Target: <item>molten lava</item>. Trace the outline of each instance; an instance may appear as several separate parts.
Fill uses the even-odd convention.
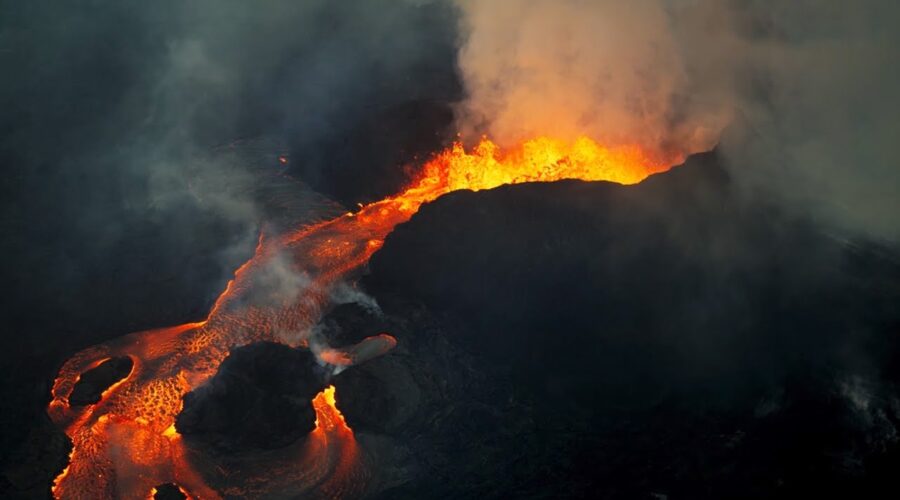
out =
[[[332,432],[336,431],[347,436],[352,436],[352,431],[347,425],[341,413],[337,407],[335,395],[336,390],[333,385],[328,387],[321,392],[313,399],[312,403],[317,415],[316,422],[316,429],[312,432],[320,432],[324,435],[327,432]]]
[[[653,158],[633,146],[608,149],[583,136],[570,143],[545,137],[526,141],[519,147],[505,154],[491,141],[483,139],[470,155],[458,143],[425,166],[424,173],[428,179],[439,179],[447,191],[466,189],[475,190],[490,189],[501,185],[528,182],[546,182],[567,179],[579,179],[589,181],[605,180],[625,184],[631,184],[639,182],[651,174],[663,170],[682,159],[681,157]]]
[[[505,153],[486,138],[469,153],[458,143],[428,162],[405,191],[334,219],[279,235],[261,235],[254,257],[240,267],[203,322],[135,333],[80,351],[65,363],[53,385],[48,413],[73,441],[70,463],[55,480],[51,491],[56,498],[145,498],[160,484],[174,483],[193,498],[252,497],[280,494],[338,497],[362,495],[366,487],[365,459],[338,409],[333,385],[315,397],[316,427],[286,465],[266,464],[268,477],[252,476],[251,485],[229,484],[223,492],[212,488],[190,459],[191,453],[173,424],[182,407],[182,396],[212,377],[231,349],[257,341],[278,341],[295,347],[305,346],[309,334],[329,305],[332,289],[339,283],[351,281],[396,225],[409,219],[423,205],[449,192],[462,189],[489,189],[505,184],[554,181],[564,179],[605,180],[626,184],[635,183],[682,160],[681,154],[665,158],[650,157],[634,147],[606,148],[584,137],[571,143],[539,137]],[[114,356],[133,359],[132,372],[104,392],[96,404],[73,408],[67,399],[81,374]],[[309,279],[292,295],[268,288],[266,274],[285,256],[294,272]],[[386,335],[356,355],[393,347],[392,338]]]

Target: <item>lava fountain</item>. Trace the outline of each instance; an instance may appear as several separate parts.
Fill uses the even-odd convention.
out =
[[[147,498],[159,484],[174,483],[191,498],[254,497],[269,495],[277,483],[280,491],[317,497],[354,497],[366,494],[367,467],[364,454],[339,411],[333,386],[324,390],[313,400],[317,425],[294,455],[289,467],[272,465],[270,475],[280,477],[269,485],[265,478],[257,478],[246,488],[219,492],[210,487],[196,468],[173,422],[182,408],[182,397],[212,376],[231,349],[257,341],[276,341],[296,347],[306,345],[307,336],[329,306],[333,286],[352,280],[397,224],[407,221],[420,206],[456,189],[482,190],[508,184],[576,179],[633,184],[684,159],[681,153],[660,157],[647,154],[637,147],[606,148],[585,137],[570,142],[538,137],[504,153],[486,138],[469,153],[458,143],[427,162],[405,191],[334,219],[275,235],[263,234],[252,258],[238,269],[204,321],[133,333],[81,351],[64,363],[53,385],[48,413],[74,443],[69,464],[56,478],[51,491],[56,498]],[[114,357],[129,357],[133,363],[130,373],[105,391],[97,403],[76,407],[68,399],[81,374]],[[268,292],[260,278],[273,262],[286,256],[292,269],[310,279],[300,292],[288,297]]]

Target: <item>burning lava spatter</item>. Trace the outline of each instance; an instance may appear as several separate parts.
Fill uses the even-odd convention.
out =
[[[266,495],[267,478],[256,478],[256,486],[235,486],[222,493],[211,489],[188,457],[190,453],[173,424],[182,407],[182,396],[213,376],[231,349],[257,341],[278,341],[295,347],[305,345],[308,333],[328,307],[331,288],[354,275],[380,247],[396,225],[408,220],[421,206],[449,192],[462,189],[483,190],[506,184],[555,181],[563,179],[606,180],[626,184],[636,183],[681,161],[682,155],[654,159],[634,147],[608,149],[585,137],[571,143],[538,137],[505,154],[486,138],[469,153],[458,143],[429,161],[405,191],[334,219],[280,235],[262,235],[254,256],[239,268],[203,322],[133,333],[79,352],[63,365],[54,383],[48,413],[73,441],[70,463],[55,480],[51,491],[56,498],[147,498],[158,484],[173,483],[194,498],[218,498],[223,494],[250,497]],[[343,497],[365,493],[366,468],[353,433],[336,407],[334,386],[315,397],[316,426],[286,469],[271,465],[272,483],[314,496]],[[72,408],[67,400],[81,374],[110,358],[128,356],[133,362],[131,373],[105,391],[97,404]],[[283,297],[259,283],[274,260],[286,256],[295,271],[309,277],[309,283],[295,296]]]

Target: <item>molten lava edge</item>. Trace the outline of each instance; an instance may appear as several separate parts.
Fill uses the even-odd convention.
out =
[[[148,497],[157,485],[173,483],[193,498],[218,498],[220,494],[208,486],[187,458],[189,453],[173,424],[182,407],[182,396],[212,377],[230,350],[256,341],[274,341],[297,347],[306,345],[306,336],[328,307],[330,287],[343,280],[352,280],[396,225],[406,221],[424,204],[456,189],[484,190],[507,184],[575,179],[633,184],[683,161],[684,154],[651,155],[634,146],[607,148],[585,137],[569,142],[542,137],[530,140],[505,153],[485,138],[469,153],[458,143],[428,161],[403,193],[362,207],[359,211],[280,235],[261,235],[254,256],[239,267],[203,322],[133,333],[81,351],[66,361],[54,383],[48,413],[73,441],[69,464],[56,478],[51,491],[56,498]],[[302,460],[290,481],[281,481],[294,491],[331,495],[364,493],[366,475],[353,433],[338,409],[333,385],[313,398],[317,426],[310,434]],[[67,399],[82,373],[110,358],[128,356],[135,362],[130,374],[107,389],[96,404],[73,408]],[[253,278],[279,255],[287,255],[296,270],[308,275],[311,283],[296,296],[286,298],[260,292]],[[246,496],[251,492],[236,490],[229,495]]]

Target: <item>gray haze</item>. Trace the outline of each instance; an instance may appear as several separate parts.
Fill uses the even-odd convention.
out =
[[[301,186],[285,182],[275,187],[280,199],[260,195],[259,184],[273,185],[268,178],[287,170],[306,181],[328,187],[327,179],[340,177],[330,154],[341,149],[349,133],[372,115],[410,100],[428,98],[435,88],[454,90],[455,16],[447,5],[397,1],[363,0],[344,2],[314,1],[161,1],[82,0],[67,2],[39,0],[32,2],[2,1],[0,13],[0,164],[3,168],[2,252],[10,267],[3,272],[6,281],[26,292],[16,300],[40,303],[50,291],[95,289],[99,283],[128,281],[127,276],[142,271],[151,276],[134,278],[137,283],[165,277],[168,267],[185,269],[178,279],[198,282],[209,279],[185,255],[221,260],[217,273],[226,278],[254,246],[258,229],[272,215],[265,210],[285,199],[312,196]],[[290,152],[290,164],[283,168],[276,157]],[[213,297],[220,289],[208,285],[202,294]]]

